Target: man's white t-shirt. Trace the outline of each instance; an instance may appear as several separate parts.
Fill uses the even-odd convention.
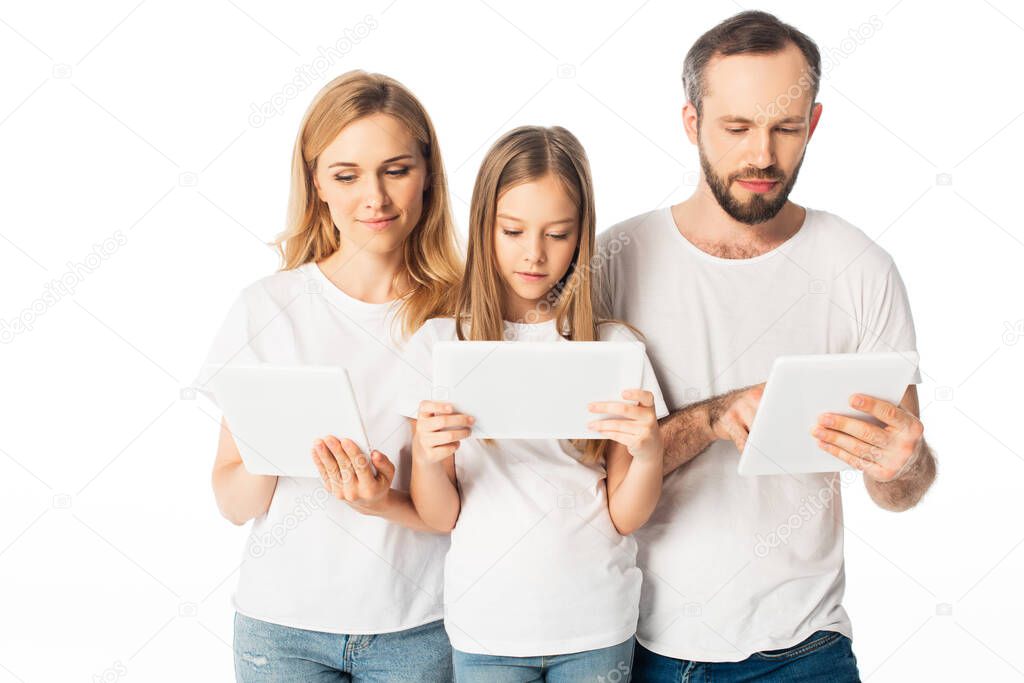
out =
[[[278,481],[268,512],[254,521],[243,558],[234,606],[243,615],[285,626],[332,633],[363,634],[393,632],[418,626],[442,618],[442,571],[449,537],[412,530],[374,516],[363,515],[332,496],[319,479],[282,477]],[[409,490],[411,432],[406,419],[394,412],[393,397],[399,379],[401,326],[395,319],[396,306],[363,302],[346,295],[329,280],[314,262],[294,269],[278,272],[246,287],[231,308],[213,342],[203,369],[193,385],[212,399],[205,365],[239,364],[327,365],[347,367],[369,442],[397,465],[393,488]]]
[[[621,536],[612,524],[607,503],[604,463],[582,464],[581,453],[569,440],[494,440],[490,446],[475,438],[463,439],[454,459],[462,504],[445,564],[445,626],[453,646],[462,652],[518,657],[563,654],[612,646],[630,638],[635,633],[642,575],[636,564],[636,543],[632,536]],[[407,378],[398,410],[415,419],[420,401],[431,399],[432,349],[437,342],[457,340],[454,319],[440,318],[428,321],[404,346]],[[553,321],[538,323],[505,323],[505,340],[564,342]],[[642,388],[654,394],[657,417],[668,414],[649,361],[645,358]],[[636,336],[621,324],[600,324],[601,341],[636,341]]]
[[[915,331],[905,288],[891,257],[857,228],[831,213],[808,209],[802,229],[776,249],[750,259],[722,259],[700,250],[678,232],[670,208],[662,208],[621,223],[600,234],[598,278],[610,314],[634,325],[646,336],[647,348],[669,408],[674,411],[699,400],[765,381],[775,358],[782,355],[916,350]],[[731,442],[718,440],[704,452],[666,477],[662,496],[652,519],[636,534],[644,580],[637,637],[642,646],[668,657],[699,661],[739,661],[758,651],[791,647],[819,629],[851,635],[851,624],[841,604],[844,587],[843,526],[840,476],[836,473],[745,477],[737,474],[738,452]]]

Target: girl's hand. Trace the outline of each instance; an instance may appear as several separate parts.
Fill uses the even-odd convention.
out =
[[[639,389],[632,389],[622,392],[623,399],[638,401],[639,405],[617,402],[598,402],[589,404],[589,412],[621,416],[625,419],[604,419],[588,424],[588,429],[599,432],[607,438],[624,445],[632,457],[639,460],[659,460],[664,456],[661,435],[654,407],[654,397],[651,392]]]
[[[451,404],[431,401],[422,401],[419,406],[419,410],[415,428],[413,456],[429,463],[438,463],[453,455],[460,445],[460,440],[469,436],[471,432],[470,426],[475,422],[473,417],[453,412],[454,408]]]
[[[332,435],[313,444],[312,456],[325,487],[338,499],[346,502],[361,512],[374,512],[385,505],[395,471],[395,465],[381,452],[373,451],[372,456],[377,472],[375,476],[366,457],[355,443],[349,439],[340,440]]]

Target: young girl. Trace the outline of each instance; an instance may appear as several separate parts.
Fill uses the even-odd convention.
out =
[[[208,355],[208,365],[261,363],[346,366],[352,381],[370,443],[397,457],[394,464],[379,451],[372,455],[378,474],[371,475],[365,458],[348,439],[326,438],[314,454],[324,480],[262,476],[246,472],[228,424],[222,423],[212,486],[222,514],[237,525],[254,520],[235,595],[235,670],[238,681],[443,681],[451,677],[451,649],[441,622],[442,563],[448,539],[427,528],[416,513],[408,494],[410,429],[390,408],[400,362],[398,341],[429,318],[449,311],[446,293],[460,281],[461,269],[441,158],[432,124],[418,100],[399,83],[382,75],[351,71],[323,87],[306,113],[294,147],[288,228],[278,242],[283,258],[283,270],[244,289],[230,311]],[[213,375],[204,372],[196,382],[200,389]]]
[[[663,452],[656,420],[667,412],[649,362],[645,362],[643,388],[623,392],[624,402],[590,404],[591,412],[618,416],[591,424],[610,440],[473,440],[473,416],[457,414],[451,404],[423,399],[430,397],[431,352],[436,342],[460,339],[552,341],[637,340],[625,325],[597,320],[591,289],[591,267],[595,242],[594,202],[588,163],[579,141],[563,128],[523,127],[506,134],[489,151],[478,174],[472,199],[467,264],[454,316],[429,320],[406,344],[407,381],[402,413],[414,420],[412,499],[423,521],[439,531],[453,530],[445,567],[445,625],[453,645],[457,681],[531,681],[626,680],[631,663],[641,581],[632,532],[647,520],[660,494]]]

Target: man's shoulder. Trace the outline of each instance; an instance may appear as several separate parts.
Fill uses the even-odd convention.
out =
[[[875,231],[874,237],[851,222],[836,214],[824,210],[807,208],[808,214],[807,220],[812,232],[811,246],[822,254],[834,256],[836,260],[842,262],[844,270],[887,273],[893,264],[893,257],[876,241],[888,230],[884,226]]]
[[[640,214],[619,222],[601,232],[598,236],[598,244],[601,251],[617,252],[625,247],[637,244],[638,236],[658,230],[664,220],[664,215],[669,209],[663,207]]]

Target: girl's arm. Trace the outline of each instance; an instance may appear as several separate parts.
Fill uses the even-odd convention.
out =
[[[424,401],[420,403],[418,419],[412,420],[414,435],[410,493],[414,506],[420,517],[427,525],[440,532],[449,532],[454,528],[460,512],[461,505],[456,482],[454,455],[460,444],[460,439],[468,437],[474,418],[455,413],[452,404]]]
[[[212,484],[218,508],[223,516],[236,525],[241,525],[251,519],[265,514],[269,507],[277,484],[277,476],[255,475],[248,472],[244,467],[239,450],[227,425],[226,420],[222,419],[218,447],[212,474]]]
[[[611,402],[591,404],[591,412],[617,415],[624,419],[606,419],[593,423],[591,427],[613,441],[606,455],[607,488],[609,512],[612,522],[621,535],[629,535],[644,525],[652,514],[661,494],[663,459],[663,446],[654,407],[654,398],[651,392],[636,389],[623,392],[623,399],[639,401],[639,405]]]

